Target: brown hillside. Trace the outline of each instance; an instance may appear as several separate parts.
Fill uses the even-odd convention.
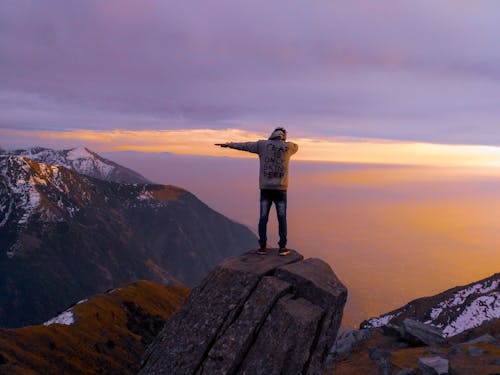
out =
[[[181,286],[168,287],[147,281],[139,281],[124,287],[93,297],[89,300],[71,307],[75,321],[72,325],[53,324],[49,326],[29,326],[17,329],[0,329],[0,374],[133,374],[137,372],[146,346],[160,330],[166,320],[181,304],[189,290]]]

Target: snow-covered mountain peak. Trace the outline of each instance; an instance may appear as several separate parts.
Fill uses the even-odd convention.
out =
[[[67,156],[66,156],[68,160],[75,160],[82,159],[91,158],[93,157],[93,153],[91,151],[84,147],[79,147],[68,150]]]
[[[92,177],[108,181],[112,181],[126,183],[149,183],[148,180],[139,174],[129,169],[102,157],[96,153],[84,147],[79,147],[70,149],[56,150],[39,147],[12,151],[8,155],[24,156],[39,162],[52,165],[60,165],[79,173]]]

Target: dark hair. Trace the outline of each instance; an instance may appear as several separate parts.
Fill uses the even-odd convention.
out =
[[[278,127],[273,131],[282,131],[286,136],[287,134],[287,132],[285,128],[283,127]]]

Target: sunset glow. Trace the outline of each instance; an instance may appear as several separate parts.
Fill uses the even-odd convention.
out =
[[[414,299],[500,272],[500,50],[498,46],[500,2],[413,1],[297,2],[256,0],[250,1],[96,0],[74,1],[0,0],[0,151],[5,159],[10,151],[39,147],[61,150],[83,147],[140,174],[153,183],[176,186],[188,190],[214,210],[256,231],[259,214],[259,163],[257,155],[214,145],[227,142],[251,142],[268,138],[274,128],[284,126],[289,140],[300,145],[290,162],[288,206],[289,246],[309,257],[323,258],[350,288],[346,321],[353,326],[371,315],[386,312]],[[269,237],[276,246],[276,219],[272,216]],[[42,154],[48,151],[28,151],[11,154]],[[0,198],[0,205],[9,210],[13,207]],[[267,161],[282,160],[276,154]],[[276,175],[284,169],[268,169]]]
[[[500,147],[479,145],[458,145],[388,140],[325,138],[321,139],[307,138],[291,138],[300,145],[300,151],[294,159],[304,161],[333,162],[373,164],[387,164],[458,167],[468,168],[475,167],[500,167]],[[28,138],[39,144],[54,141],[71,146],[81,144],[97,151],[131,151],[155,153],[170,153],[184,155],[221,156],[232,157],[252,157],[252,155],[214,147],[214,143],[222,143],[227,141],[244,142],[267,138],[267,134],[236,129],[188,129],[147,131],[149,130],[90,130],[81,129],[68,131],[37,131],[31,132],[12,130],[0,130],[0,134],[4,139],[10,136]]]

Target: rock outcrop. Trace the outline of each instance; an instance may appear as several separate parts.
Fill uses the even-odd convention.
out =
[[[227,259],[213,270],[198,287],[194,289],[180,309],[169,319],[161,332],[147,351],[140,374],[319,374],[330,349],[334,342],[340,325],[348,291],[327,264],[319,259],[305,259],[295,251],[285,257],[278,256],[276,250],[272,250],[268,255],[264,256],[249,252],[241,256]]]

